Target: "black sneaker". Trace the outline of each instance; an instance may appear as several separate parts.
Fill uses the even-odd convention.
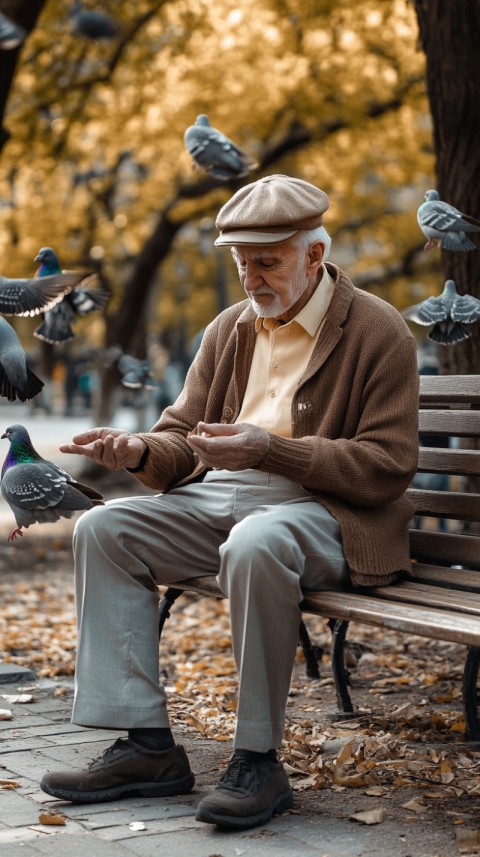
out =
[[[288,778],[283,766],[278,760],[264,759],[255,759],[249,751],[236,750],[218,786],[213,794],[203,799],[197,807],[196,820],[217,825],[222,828],[245,829],[267,822],[274,814],[284,812],[292,806],[293,800]]]
[[[183,747],[177,745],[163,751],[150,751],[128,739],[117,739],[113,745],[105,750],[102,756],[89,764],[86,770],[78,772],[56,772],[48,773],[43,777],[40,786],[44,792],[57,798],[75,803],[90,803],[107,801],[129,796],[161,797],[188,793],[193,787],[195,780]]]

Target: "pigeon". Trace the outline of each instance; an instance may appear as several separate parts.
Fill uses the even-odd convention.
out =
[[[144,361],[130,355],[123,353],[119,346],[111,346],[106,352],[105,356],[107,365],[111,366],[116,365],[121,377],[121,382],[123,386],[133,389],[153,389],[159,386],[152,375],[148,361]]]
[[[472,335],[467,326],[480,319],[480,300],[467,294],[459,295],[456,290],[456,285],[453,279],[446,279],[442,295],[428,298],[422,302],[406,309],[402,314],[404,318],[422,325],[434,325],[428,334],[428,338],[442,345],[451,345],[468,338]]]
[[[35,316],[53,307],[68,293],[87,277],[87,274],[78,272],[62,272],[44,278],[41,282],[36,278],[14,279],[0,276],[0,312],[8,316]]]
[[[24,28],[7,17],[4,13],[0,12],[0,50],[13,50],[20,47],[27,37],[27,32]]]
[[[480,222],[471,216],[464,214],[452,205],[440,200],[438,192],[434,188],[425,192],[425,200],[419,207],[417,213],[417,221],[422,231],[428,240],[424,247],[425,252],[439,246],[447,250],[462,251],[474,250],[476,246],[465,233],[480,231]]]
[[[0,396],[5,397],[11,402],[17,400],[24,402],[29,400],[42,391],[45,383],[26,365],[26,355],[19,338],[13,328],[4,318],[0,316]]]
[[[195,124],[188,127],[185,132],[184,137],[185,146],[195,164],[216,179],[223,181],[246,176],[250,171],[258,167],[258,163],[221,132],[212,127],[206,114],[200,114],[196,119]]]
[[[72,22],[72,34],[82,36],[93,41],[115,39],[119,32],[119,27],[116,21],[110,16],[104,13],[84,10],[83,3],[79,0],[75,0],[71,14]]]
[[[83,316],[104,307],[110,296],[109,291],[98,289],[86,289],[82,284],[73,291],[69,293],[51,309],[45,312],[43,323],[34,331],[34,336],[51,344],[68,341],[75,336],[72,325],[77,316]],[[43,278],[62,271],[55,251],[49,247],[42,247],[34,261],[41,263],[36,273],[37,278]],[[92,274],[86,277],[85,282],[96,279],[96,275]]]
[[[27,528],[34,523],[54,522],[62,517],[71,518],[75,512],[90,509],[94,506],[105,504],[102,495],[93,489],[77,481],[59,466],[41,457],[33,447],[28,431],[24,426],[16,424],[7,428],[1,438],[10,440],[10,447],[2,468],[0,490],[2,495],[12,509],[17,525],[9,534],[8,541],[12,541],[23,534],[21,528]]]

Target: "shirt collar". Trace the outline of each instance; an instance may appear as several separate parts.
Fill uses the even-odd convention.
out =
[[[285,325],[281,325],[276,319],[257,316],[255,322],[255,331],[258,332],[263,327],[268,330],[273,330],[280,326],[285,327],[295,323],[299,325],[313,338],[316,334],[320,325],[323,321],[328,310],[333,295],[335,284],[324,266],[322,266],[323,270],[322,278],[308,302],[292,320]]]

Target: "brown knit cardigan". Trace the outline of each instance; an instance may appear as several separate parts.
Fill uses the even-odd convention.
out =
[[[404,493],[416,469],[418,450],[418,377],[415,341],[401,316],[389,303],[356,288],[337,266],[326,264],[336,286],[322,333],[292,401],[292,438],[271,435],[270,450],[258,469],[285,476],[301,484],[330,511],[340,524],[344,551],[353,585],[365,586],[392,582],[402,570],[410,573],[408,526],[413,510]],[[204,470],[184,438],[200,421],[232,423],[236,420],[245,391],[255,343],[255,315],[247,299],[225,310],[207,327],[200,349],[186,377],[185,387],[175,403],[166,409],[150,433],[141,433],[150,450],[144,469],[135,475],[145,486],[163,492],[198,477]]]

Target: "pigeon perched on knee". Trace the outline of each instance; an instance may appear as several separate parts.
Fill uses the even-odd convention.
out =
[[[425,200],[419,207],[417,213],[417,221],[423,233],[428,240],[424,247],[425,251],[434,249],[438,245],[447,250],[460,251],[467,251],[475,248],[476,246],[465,233],[480,232],[480,222],[471,216],[464,214],[452,205],[439,199],[437,190],[431,189],[425,192]]]
[[[204,114],[200,114],[197,118],[195,123],[187,128],[184,135],[185,146],[196,165],[215,178],[224,181],[245,176],[252,170],[258,167],[258,163],[249,155],[221,132],[210,125],[208,117]]]
[[[6,319],[0,316],[0,396],[4,397],[11,401],[19,400],[23,402],[30,400],[42,390],[44,383],[27,365],[25,351],[16,332]]]
[[[434,325],[428,334],[428,338],[442,345],[451,345],[468,338],[472,335],[467,326],[480,319],[480,300],[467,294],[459,295],[456,290],[455,280],[449,279],[445,281],[444,289],[441,295],[429,298],[403,311],[402,316],[406,319],[422,325]]]
[[[34,523],[53,522],[62,518],[71,518],[75,512],[90,509],[94,506],[105,504],[102,495],[93,489],[77,481],[59,466],[41,457],[33,447],[28,431],[23,425],[16,424],[7,428],[0,438],[9,440],[10,447],[2,468],[0,492],[13,511],[17,525],[9,534],[8,540],[12,541],[23,534],[21,528],[27,528]]]

